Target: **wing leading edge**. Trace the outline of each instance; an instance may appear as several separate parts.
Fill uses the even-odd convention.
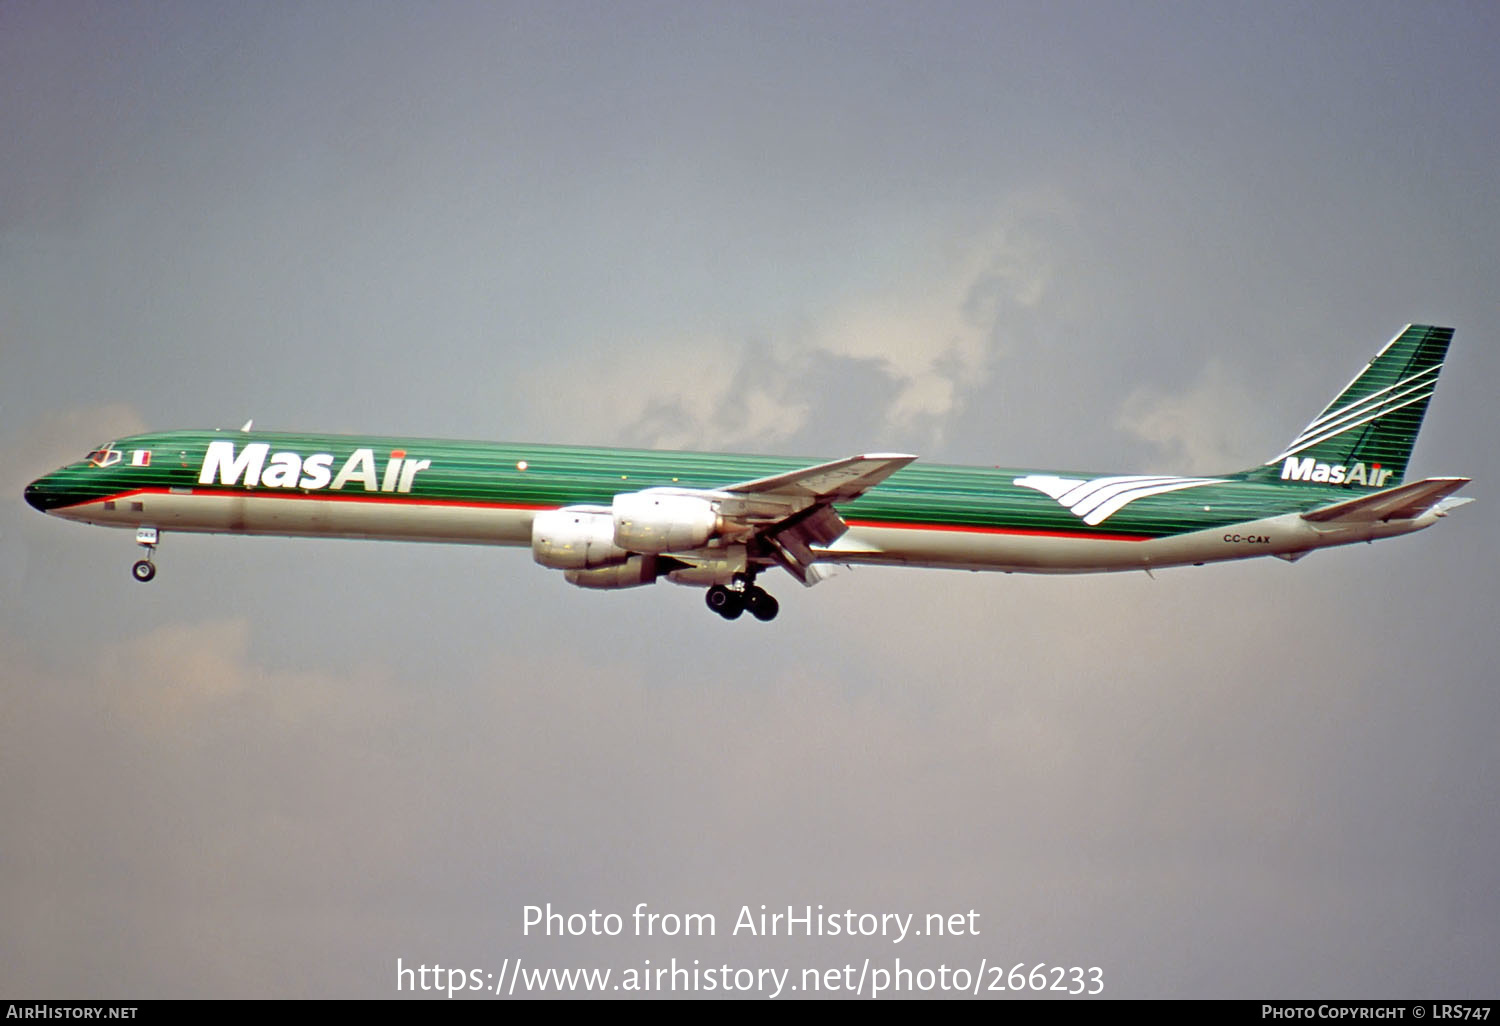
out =
[[[727,486],[721,491],[765,497],[784,497],[789,500],[806,499],[832,503],[854,499],[918,458],[913,454],[864,454]]]

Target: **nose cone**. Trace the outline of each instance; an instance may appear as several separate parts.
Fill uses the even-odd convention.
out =
[[[56,505],[55,496],[49,494],[44,485],[45,479],[41,479],[28,485],[24,491],[25,501],[40,512],[47,512]]]

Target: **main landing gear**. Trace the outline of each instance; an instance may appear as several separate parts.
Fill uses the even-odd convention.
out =
[[[736,574],[734,580],[737,587],[732,588],[724,585],[714,585],[708,589],[705,598],[708,608],[728,620],[738,619],[747,610],[758,620],[765,622],[775,619],[779,611],[779,604],[775,598],[754,584],[752,575]]]
[[[148,527],[141,527],[137,529],[136,543],[146,550],[146,558],[137,561],[133,564],[132,573],[136,580],[143,583],[152,580],[157,572],[151,558],[159,541],[159,533],[156,528]]]

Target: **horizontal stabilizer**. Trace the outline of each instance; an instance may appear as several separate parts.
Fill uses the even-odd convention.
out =
[[[1425,479],[1318,508],[1302,514],[1303,519],[1316,523],[1348,523],[1416,519],[1436,506],[1444,505],[1440,512],[1453,507],[1456,503],[1443,504],[1447,497],[1468,483],[1471,479],[1459,477],[1442,477]]]

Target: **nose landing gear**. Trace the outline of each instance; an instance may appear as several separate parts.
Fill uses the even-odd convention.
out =
[[[136,580],[143,583],[152,580],[157,572],[151,558],[159,541],[159,534],[158,529],[151,527],[141,527],[137,529],[136,543],[145,549],[146,558],[137,561],[133,564],[132,573]]]

